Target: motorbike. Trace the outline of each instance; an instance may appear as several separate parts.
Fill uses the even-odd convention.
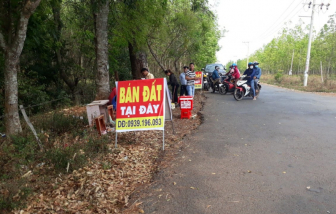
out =
[[[203,75],[203,89],[206,91],[208,91],[210,87],[209,85],[208,76],[207,77],[208,73],[207,73]]]
[[[209,79],[210,85],[213,91],[216,92],[216,91],[220,92],[220,89],[222,85],[222,83],[216,84],[214,85],[213,81],[214,81],[212,77],[213,76],[209,76]]]
[[[245,75],[244,75],[237,81],[237,85],[234,90],[233,95],[236,100],[239,101],[243,99],[243,97],[253,97],[251,87],[247,84],[249,77]],[[258,90],[258,92],[256,92],[256,96],[258,96],[260,92],[261,88],[261,86],[259,82],[258,82],[257,86],[259,87],[255,90]]]
[[[233,93],[235,88],[234,80],[229,78],[225,78],[227,77],[225,76],[224,80],[223,80],[219,90],[219,92],[223,95],[227,94],[228,92]]]

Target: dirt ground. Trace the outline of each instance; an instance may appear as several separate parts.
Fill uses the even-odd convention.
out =
[[[111,143],[109,147],[110,152],[105,155],[101,155],[92,160],[89,160],[86,166],[73,171],[68,174],[60,174],[56,177],[50,177],[41,184],[36,183],[37,188],[29,199],[25,209],[12,211],[17,214],[38,213],[132,213],[143,212],[136,200],[136,196],[135,191],[144,187],[150,185],[156,172],[171,165],[177,152],[183,148],[183,138],[189,134],[201,124],[202,116],[198,113],[202,108],[205,97],[201,93],[197,93],[194,99],[194,108],[192,111],[193,119],[180,119],[180,108],[173,109],[173,121],[175,133],[173,133],[172,122],[168,121],[165,124],[165,150],[162,152],[162,131],[156,131],[130,132],[118,134],[118,148],[114,148],[115,133],[109,133],[109,139]],[[31,183],[37,181],[36,176],[46,176],[35,170],[32,175],[27,176]],[[74,107],[76,108],[66,110],[66,112],[76,112],[85,110],[84,108]],[[44,186],[40,190],[38,186]]]

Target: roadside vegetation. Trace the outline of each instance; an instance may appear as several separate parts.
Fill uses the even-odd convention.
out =
[[[260,82],[269,84],[276,85],[287,88],[292,89],[303,91],[312,92],[336,93],[336,77],[332,77],[325,79],[322,83],[321,76],[314,75],[310,75],[308,79],[308,83],[307,87],[303,87],[303,75],[297,76],[299,75],[293,75],[291,76],[287,75],[283,75],[282,73],[278,73],[274,75],[269,74],[263,75]]]
[[[293,28],[290,22],[279,32],[278,36],[249,56],[249,61],[258,61],[262,70],[262,80],[267,82],[281,84],[287,87],[288,86],[298,88],[302,87],[303,79],[300,83],[301,78],[303,78],[305,67],[307,52],[309,30],[309,26],[301,20]],[[331,91],[335,92],[336,66],[336,61],[334,60],[336,57],[336,13],[330,17],[329,20],[319,32],[314,31],[311,52],[309,72],[309,78],[308,87],[301,90],[310,91]],[[246,58],[238,60],[237,64],[241,72],[244,72],[246,68]],[[289,76],[290,69],[292,72],[292,77]],[[227,67],[233,62],[228,62]]]

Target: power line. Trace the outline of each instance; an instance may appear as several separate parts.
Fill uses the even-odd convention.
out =
[[[261,37],[260,40],[265,39],[272,35],[273,33],[277,31],[281,28],[283,27],[284,23],[281,23],[277,25],[275,29],[271,31],[267,34]],[[304,8],[302,8],[295,13],[294,14],[291,18],[290,16],[290,20],[300,12],[302,12],[300,11]],[[286,19],[288,17],[287,15]],[[291,15],[290,13],[289,15]]]
[[[279,20],[281,25],[281,19],[280,19],[288,10],[293,4],[295,1],[295,0],[293,1],[292,2],[281,15],[277,18],[275,23],[277,23]],[[267,34],[275,25],[272,25],[272,26],[262,33],[261,35]],[[300,3],[294,8],[295,10],[298,6],[299,5],[303,2],[301,0]],[[294,11],[292,11],[288,14],[290,14]]]

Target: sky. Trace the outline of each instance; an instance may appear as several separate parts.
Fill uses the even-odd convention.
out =
[[[310,24],[311,17],[298,17],[301,16],[311,16],[312,8],[308,9],[308,5],[303,6],[311,1],[307,0],[209,0],[210,7],[217,14],[219,27],[221,30],[225,28],[227,31],[224,37],[219,40],[219,44],[221,48],[216,54],[218,62],[225,64],[231,60],[244,59],[247,55],[249,45],[249,54],[250,54],[261,48],[266,44],[276,37],[286,22],[292,21],[291,27],[299,23],[300,18],[306,24]],[[316,4],[324,3],[325,5],[330,3],[329,10],[324,7],[322,11],[315,6],[314,29],[318,31],[327,23],[329,16],[336,13],[336,0],[315,0]]]

